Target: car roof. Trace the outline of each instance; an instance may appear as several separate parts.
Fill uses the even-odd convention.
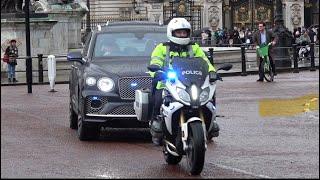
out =
[[[149,32],[166,32],[166,30],[167,26],[158,23],[146,21],[122,21],[120,22],[109,22],[101,27],[101,30],[96,30],[94,31],[106,32]]]
[[[113,22],[108,22],[106,26],[118,26],[133,25],[140,25],[147,26],[145,25],[151,26],[149,25],[153,26],[151,25],[156,26],[163,26],[160,24],[155,22],[147,21],[115,21]]]

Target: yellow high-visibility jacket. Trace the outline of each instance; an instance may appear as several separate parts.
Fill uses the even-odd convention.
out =
[[[156,46],[151,55],[151,58],[150,65],[157,65],[161,67],[163,67],[165,63],[167,52],[167,45],[163,43],[161,43]],[[195,44],[190,45],[192,49],[193,55],[193,57],[198,58],[203,58],[208,64],[208,71],[215,71],[215,69],[206,56],[204,52],[198,44],[194,43]],[[172,57],[185,57],[189,56],[189,52],[180,52],[182,53],[170,51],[169,56]],[[165,87],[163,83],[159,81],[157,84],[157,89],[161,89]],[[150,76],[153,77],[154,77],[155,72],[149,72]]]

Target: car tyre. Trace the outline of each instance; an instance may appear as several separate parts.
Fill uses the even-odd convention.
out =
[[[71,93],[70,95],[69,110],[69,114],[70,128],[73,129],[77,129],[78,127],[78,114],[73,110],[73,106],[72,102]]]
[[[86,123],[83,121],[84,117],[85,117],[84,112],[83,101],[81,101],[80,106],[81,107],[83,108],[82,111],[79,112],[80,115],[77,117],[79,117],[77,122],[78,127],[77,131],[78,137],[81,141],[85,141],[98,139],[100,134],[100,126],[96,124],[90,124]]]
[[[98,125],[90,125],[83,123],[83,119],[82,121],[83,116],[80,116],[78,119],[78,131],[77,129],[78,138],[82,141],[95,140],[99,138],[100,133],[100,129]]]

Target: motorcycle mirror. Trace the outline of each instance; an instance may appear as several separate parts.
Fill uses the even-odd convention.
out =
[[[150,65],[146,68],[148,68],[148,70],[152,71],[150,72],[155,72],[161,70],[162,68],[157,65]]]
[[[229,70],[234,66],[231,64],[223,64],[222,66],[217,69],[217,71],[220,70],[230,71]]]

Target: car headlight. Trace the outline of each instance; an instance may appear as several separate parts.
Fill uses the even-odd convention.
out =
[[[204,102],[208,100],[209,96],[209,88],[205,88],[200,94],[200,102]]]
[[[183,89],[181,88],[177,88],[177,92],[179,96],[180,99],[186,102],[190,102],[190,97],[188,93]]]
[[[92,77],[87,77],[86,80],[86,84],[89,86],[94,86],[96,83],[96,78]]]
[[[105,77],[101,78],[98,81],[97,85],[100,90],[104,92],[111,92],[109,91],[113,90],[114,86],[115,85],[113,80],[109,78]]]

